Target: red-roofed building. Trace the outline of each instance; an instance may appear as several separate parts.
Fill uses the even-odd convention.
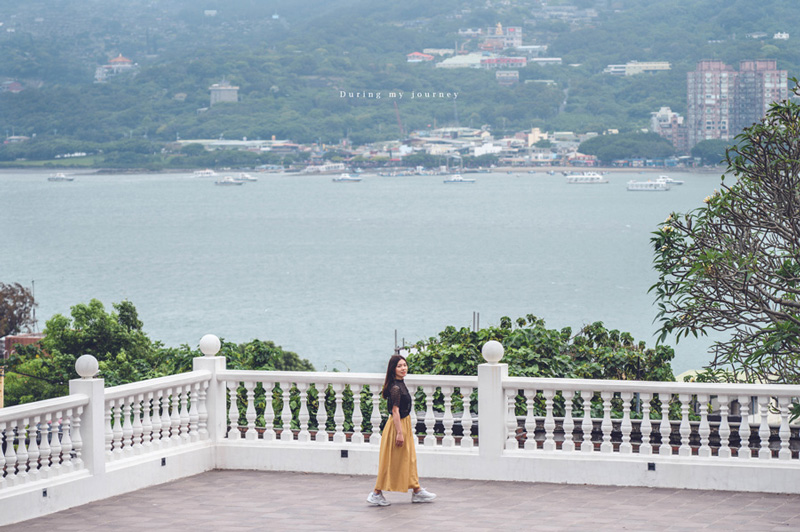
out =
[[[418,52],[414,52],[410,54],[407,54],[407,62],[426,62],[435,60],[433,55],[431,55]]]

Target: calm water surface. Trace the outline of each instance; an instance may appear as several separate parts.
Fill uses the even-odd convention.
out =
[[[215,187],[212,178],[197,178],[187,174],[133,175],[77,175],[74,183],[47,182],[48,172],[3,171],[0,175],[0,226],[3,236],[0,282],[35,283],[40,324],[56,313],[68,314],[71,305],[97,297],[107,306],[127,298],[135,304],[149,336],[168,345],[195,344],[209,331],[236,343],[256,338],[273,341],[312,361],[319,370],[381,371],[394,346],[394,331],[408,343],[431,336],[449,325],[470,326],[473,311],[480,312],[481,325],[498,324],[501,316],[519,317],[533,312],[554,329],[599,321],[653,344],[655,309],[647,290],[655,281],[649,235],[670,212],[694,209],[719,185],[719,174],[671,174],[687,183],[662,193],[625,191],[628,179],[646,179],[657,174],[611,173],[607,185],[568,185],[560,174],[475,174],[476,184],[444,185],[441,177],[365,177],[361,183],[333,183],[330,176],[258,175],[260,181],[234,187]],[[679,372],[706,364],[706,341],[680,342],[673,368]]]

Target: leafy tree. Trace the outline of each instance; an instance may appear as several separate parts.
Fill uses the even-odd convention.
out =
[[[33,323],[33,311],[36,305],[31,290],[17,283],[11,284],[0,283],[0,337],[21,332],[22,330],[30,327]]]
[[[659,306],[661,341],[671,334],[680,336],[705,334],[710,330],[731,332],[730,340],[715,342],[709,369],[716,378],[765,382],[800,383],[800,200],[800,103],[786,101],[773,104],[763,121],[746,129],[737,139],[738,144],[728,149],[726,156],[728,171],[736,180],[732,185],[723,182],[721,191],[705,199],[705,205],[686,214],[671,214],[651,239],[655,253],[654,263],[660,279],[652,288]],[[797,84],[792,91],[798,95]]]
[[[704,140],[695,145],[691,150],[691,156],[700,158],[703,164],[708,165],[717,165],[724,161],[726,152],[731,143],[727,141],[719,139]]]
[[[659,158],[664,158],[674,155],[674,149],[669,141],[654,133],[630,133],[632,134],[604,135],[591,138],[580,144],[579,151],[586,154],[597,156],[602,162],[609,163],[617,159],[636,158],[652,159]]]
[[[570,328],[559,330],[547,329],[543,320],[531,314],[513,321],[503,316],[499,327],[491,327],[473,331],[468,328],[448,327],[437,336],[415,344],[416,351],[408,356],[410,372],[428,374],[476,375],[478,365],[484,362],[480,351],[485,341],[499,340],[505,348],[503,362],[509,364],[509,375],[535,377],[670,381],[674,379],[669,361],[674,357],[673,349],[663,345],[649,350],[643,342],[637,343],[629,333],[606,329],[600,321],[583,327],[574,337]]]

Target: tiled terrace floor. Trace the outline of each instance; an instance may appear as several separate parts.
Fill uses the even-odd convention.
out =
[[[656,489],[431,479],[423,484],[439,497],[431,504],[410,504],[410,495],[389,492],[390,507],[371,507],[364,501],[375,480],[370,477],[274,472],[238,471],[213,471],[188,478],[82,506],[8,527],[3,530],[44,531],[104,531],[121,532],[138,530],[237,531],[254,530],[275,531],[424,530],[449,531],[596,531],[601,530],[652,531],[739,530],[743,531],[800,530],[800,495],[788,495]]]

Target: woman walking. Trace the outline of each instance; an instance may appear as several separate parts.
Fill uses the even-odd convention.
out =
[[[382,392],[382,396],[386,399],[391,418],[387,421],[382,434],[378,475],[375,487],[366,499],[368,503],[377,506],[387,506],[391,503],[384,498],[383,490],[405,492],[413,490],[412,503],[430,502],[437,497],[419,486],[415,446],[415,435],[410,421],[411,397],[404,380],[409,368],[404,357],[400,355],[393,355],[390,359]]]

